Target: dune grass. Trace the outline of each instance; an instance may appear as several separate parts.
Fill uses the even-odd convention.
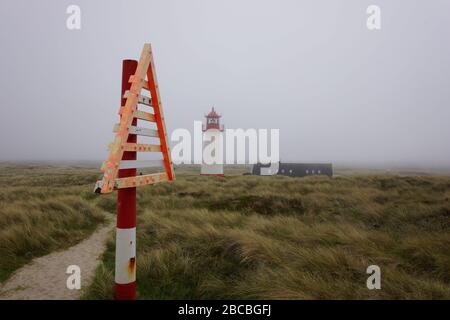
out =
[[[99,224],[105,221],[105,210],[97,203],[97,198],[92,196],[92,183],[99,174],[92,170],[57,167],[0,165],[0,282],[5,281],[14,271],[30,261],[35,257],[42,256],[55,250],[70,247],[91,234]]]
[[[137,264],[138,294],[141,299],[414,299],[450,299],[450,177],[359,176],[290,178],[282,177],[229,176],[221,178],[179,174],[176,182],[138,188],[138,215]],[[112,235],[92,285],[83,296],[88,299],[113,299],[114,267],[114,239]],[[368,290],[366,286],[366,267],[375,263],[381,268],[382,290]],[[114,197],[100,200],[103,208],[115,208]]]
[[[191,171],[179,173],[176,182],[138,188],[138,223],[137,264],[138,294],[141,299],[377,299],[450,299],[450,177],[436,176],[352,175],[332,178],[322,177],[295,178],[281,177],[228,176],[224,178],[201,177]],[[107,212],[116,212],[116,194],[100,196],[92,193],[93,182],[99,177],[98,169],[33,165],[0,165],[0,282],[8,278],[13,271],[37,257],[75,244],[89,235],[104,220]],[[83,297],[89,299],[109,299],[113,297],[114,271],[114,237],[112,233],[93,282]],[[366,289],[366,267],[372,264],[380,266],[382,274],[382,290]]]

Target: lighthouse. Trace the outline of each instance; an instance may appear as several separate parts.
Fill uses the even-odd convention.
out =
[[[206,123],[203,129],[203,156],[205,157],[205,154],[209,154],[212,146],[214,145],[214,150],[211,154],[221,157],[223,149],[223,126],[221,126],[220,121],[221,116],[214,110],[213,106],[212,109],[206,116]],[[212,164],[211,161],[207,161],[203,158],[201,169],[201,175],[210,175],[223,176],[223,159],[220,161],[214,161]],[[215,153],[220,153],[220,155]]]

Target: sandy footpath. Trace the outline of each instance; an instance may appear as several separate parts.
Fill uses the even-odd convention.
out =
[[[0,299],[78,299],[83,291],[90,283],[94,275],[100,256],[105,250],[107,234],[113,227],[113,223],[110,223],[106,226],[102,226],[98,229],[88,238],[76,245],[64,251],[58,251],[35,259],[30,263],[16,271],[3,285],[0,285]],[[81,270],[81,290],[71,290],[67,288],[66,283],[70,274],[66,274],[67,267],[71,265],[78,265]]]

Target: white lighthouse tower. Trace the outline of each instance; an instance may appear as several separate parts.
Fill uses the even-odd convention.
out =
[[[204,152],[208,145],[214,141],[216,147],[214,152],[220,152],[222,155],[223,145],[223,126],[220,125],[220,120],[221,116],[215,112],[214,107],[212,109],[206,116],[206,124],[203,128],[203,147],[202,151]],[[219,163],[205,163],[205,159],[203,159],[201,169],[201,175],[210,175],[223,176],[223,160]]]

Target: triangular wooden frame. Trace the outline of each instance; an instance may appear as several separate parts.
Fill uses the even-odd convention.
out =
[[[126,100],[125,105],[120,107],[121,120],[119,124],[115,126],[114,130],[116,133],[114,140],[109,147],[109,155],[107,160],[103,164],[101,169],[104,174],[102,180],[98,181],[95,188],[95,192],[100,193],[109,193],[117,189],[141,186],[143,185],[152,184],[163,181],[174,180],[175,176],[171,159],[170,152],[157,80],[151,46],[150,44],[145,44],[140,57],[135,74],[130,77],[131,88],[123,95]],[[122,178],[117,178],[119,169],[151,166],[155,163],[159,163],[164,166],[165,172]],[[124,151],[159,152],[163,153],[163,158],[162,162],[153,160],[147,161],[122,161]],[[130,133],[135,134],[140,134],[152,137],[159,137],[160,141],[160,145],[131,143],[126,142]],[[144,120],[156,123],[157,130],[136,127],[132,126],[133,118]],[[154,114],[138,110],[138,103],[153,107]],[[141,94],[142,89],[150,91],[150,98]]]

